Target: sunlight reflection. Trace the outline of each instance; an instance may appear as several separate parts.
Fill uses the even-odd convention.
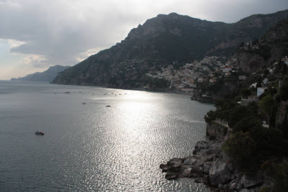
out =
[[[141,91],[130,91],[122,90],[118,92],[120,101],[116,105],[118,112],[113,121],[117,123],[118,131],[125,136],[125,142],[129,141],[138,143],[143,140],[145,136],[144,132],[149,130],[149,125],[147,120],[152,120],[157,117],[154,115],[156,111],[161,111],[160,106],[158,101],[157,104],[157,108],[155,104],[155,100],[161,100],[161,98],[155,94],[147,92]],[[137,140],[134,139],[137,138]]]
[[[120,103],[119,102],[118,108],[120,111],[121,116],[118,116],[117,120],[116,121],[118,126],[118,130],[123,134],[125,135],[125,142],[130,141],[130,142],[134,142],[135,138],[139,138],[137,140],[137,144],[141,144],[139,142],[144,139],[143,138],[144,134],[143,136],[144,131],[148,129],[147,121],[146,120],[151,118],[153,118],[149,116],[151,110],[152,112],[153,108],[153,105],[148,102],[142,101],[136,101],[134,100],[139,99],[139,97],[133,97],[133,101],[124,101]]]
[[[138,101],[140,100],[145,101],[153,99],[153,93],[144,92],[140,91],[131,91],[127,92],[124,92],[124,95],[123,93],[121,98],[129,100],[134,100]]]
[[[145,171],[147,171],[142,167],[147,167],[146,162],[142,162],[141,160],[145,156],[150,156],[156,150],[153,146],[153,134],[150,129],[153,127],[155,120],[158,120],[157,116],[155,115],[159,109],[159,105],[155,106],[155,102],[150,101],[157,99],[153,94],[145,92],[135,91],[126,91],[127,94],[122,94],[120,100],[115,107],[117,107],[117,113],[114,114],[112,121],[116,124],[113,129],[114,133],[118,137],[114,137],[116,144],[113,151],[110,152],[114,155],[116,161],[121,170],[126,171],[122,175],[133,175],[136,177],[129,178],[129,182],[136,186],[141,187],[141,182],[138,181],[144,181],[148,179],[143,177]],[[117,176],[117,182],[121,183],[128,178],[125,179],[124,177],[118,178]],[[135,162],[141,163],[141,166],[136,166]]]

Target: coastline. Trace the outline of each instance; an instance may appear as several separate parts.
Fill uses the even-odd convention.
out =
[[[174,158],[170,160],[165,164],[159,165],[162,172],[166,173],[165,178],[169,180],[172,180],[180,178],[191,178],[197,183],[202,183],[209,187],[212,191],[231,192],[237,191],[242,192],[255,192],[266,186],[271,185],[271,180],[262,173],[250,174],[241,172],[235,167],[233,165],[228,156],[222,151],[222,145],[229,136],[230,128],[219,122],[213,121],[215,122],[207,123],[206,134],[206,138],[197,142],[194,148],[192,156],[181,158]]]

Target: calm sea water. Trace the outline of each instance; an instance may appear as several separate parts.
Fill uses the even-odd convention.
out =
[[[202,185],[194,183],[192,179],[182,179],[175,181],[167,181],[159,168],[160,163],[163,163],[174,157],[182,157],[191,155],[195,142],[204,138],[205,132],[204,114],[213,108],[213,106],[192,101],[188,96],[140,91],[57,85],[52,85],[41,83],[30,83],[8,82],[2,81],[0,85],[0,192],[22,192],[85,191],[182,191],[205,192],[210,191]],[[45,136],[37,136],[33,133],[37,130],[45,131]]]

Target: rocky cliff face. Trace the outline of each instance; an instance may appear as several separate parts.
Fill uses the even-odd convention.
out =
[[[218,124],[217,126],[214,122],[214,125],[208,124],[209,128],[213,133],[207,133],[207,139],[204,141],[200,141],[196,143],[192,156],[190,156],[183,158],[174,158],[168,161],[167,164],[161,164],[160,169],[166,173],[165,178],[170,180],[173,179],[182,178],[186,177],[194,179],[196,183],[203,183],[209,186],[215,190],[212,191],[216,191],[231,192],[237,191],[254,192],[259,191],[265,182],[269,182],[270,180],[262,175],[258,174],[252,176],[248,174],[241,172],[234,167],[231,161],[227,155],[221,149],[224,141],[225,141],[226,132],[222,130],[228,128]]]
[[[288,20],[286,19],[279,23],[274,27],[271,28],[263,37],[258,40],[252,42],[252,41],[242,45],[239,51],[234,56],[238,61],[237,65],[239,65],[241,69],[245,72],[249,73],[256,72],[264,67],[268,65],[272,62],[280,59],[284,56],[288,54]]]
[[[146,76],[146,72],[156,71],[165,66],[172,65],[177,68],[189,61],[202,58],[207,55],[230,55],[241,42],[260,37],[266,30],[280,20],[288,17],[288,11],[283,11],[273,14],[252,16],[233,24],[228,24],[220,22],[213,22],[202,20],[180,15],[174,13],[167,15],[159,15],[156,17],[148,20],[143,24],[132,30],[126,38],[121,42],[110,48],[88,58],[82,62],[58,75],[53,82],[63,84],[93,85],[102,86],[124,88],[144,88],[152,79]]]
[[[277,63],[288,55],[288,19],[286,19],[281,21],[273,27],[268,30],[262,37],[257,40],[242,43],[240,47],[236,50],[234,55],[227,59],[226,63],[224,65],[230,64],[231,66],[237,68],[231,72],[230,76],[219,77],[218,75],[216,81],[205,86],[201,85],[197,87],[197,88],[194,92],[195,99],[201,100],[201,94],[207,95],[212,98],[213,101],[225,98],[230,98],[238,94],[240,90],[245,88],[255,82],[259,84],[260,82],[256,81],[261,77],[256,77],[252,74],[255,74],[266,69],[266,73],[273,68],[272,66],[277,64]]]

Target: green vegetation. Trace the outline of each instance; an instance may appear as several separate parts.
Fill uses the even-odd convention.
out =
[[[241,168],[244,170],[248,169],[252,169],[255,168],[255,164],[256,164],[253,157],[255,153],[257,148],[256,143],[249,133],[250,132],[241,132],[243,131],[236,133],[231,135],[229,139],[225,142],[223,146],[223,150],[231,157],[233,158],[234,163],[235,163]]]
[[[263,187],[260,189],[260,192],[270,192],[271,190],[271,188],[267,186]]]
[[[170,82],[165,79],[159,78],[147,78],[147,86],[148,86],[150,90],[154,90],[165,89],[169,88]]]
[[[276,101],[274,101],[273,96],[270,94],[265,94],[267,95],[263,96],[259,102],[259,107],[261,111],[266,118],[265,118],[269,124],[271,126],[275,125],[274,124],[277,107]]]
[[[274,187],[264,187],[260,190],[263,192],[267,191],[280,192],[288,191],[288,149],[287,151],[288,143],[288,79],[285,74],[279,72],[272,75],[266,74],[266,76],[271,80],[263,95],[258,98],[243,105],[237,103],[241,97],[239,95],[246,98],[254,94],[249,88],[242,88],[234,99],[218,101],[216,105],[217,110],[208,112],[205,117],[206,123],[211,123],[215,120],[220,119],[228,122],[228,124],[231,129],[229,137],[224,143],[222,147],[223,151],[229,156],[236,167],[245,172],[254,173],[260,170],[265,172],[274,179]],[[263,122],[267,122],[268,123],[264,126]],[[284,64],[279,62],[279,66]]]
[[[274,177],[276,182],[275,181],[275,186],[273,192],[287,192],[288,190],[288,162],[287,160],[283,160],[281,163],[277,164],[274,165],[273,173],[272,173]]]
[[[280,89],[280,96],[281,100],[285,100],[284,101],[288,100],[288,79],[287,78],[281,83],[283,83]]]
[[[241,96],[244,98],[248,98],[252,93],[251,89],[245,88],[247,89],[242,89],[241,92]]]

